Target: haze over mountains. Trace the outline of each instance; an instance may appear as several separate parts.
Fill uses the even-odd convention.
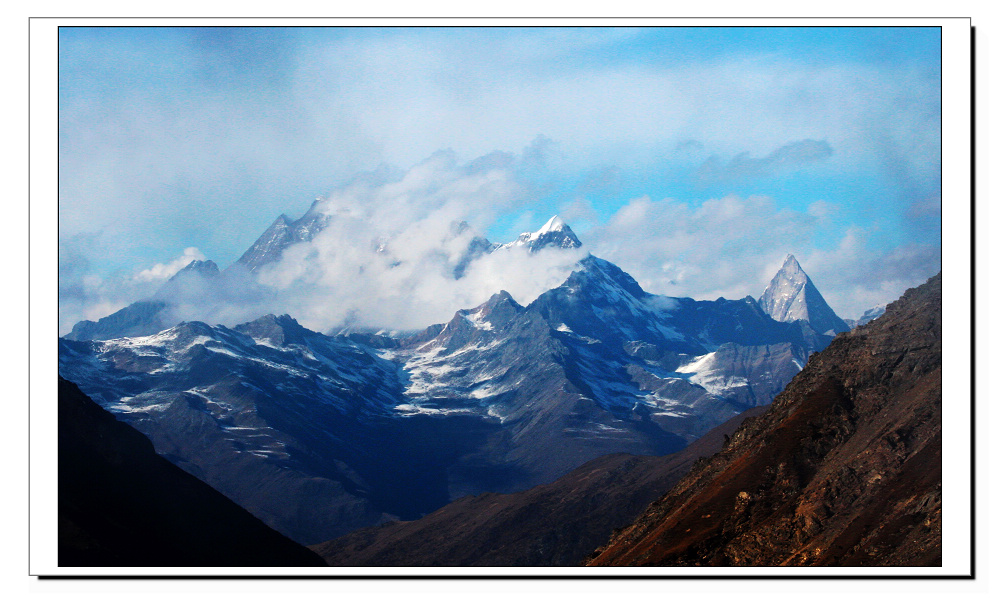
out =
[[[772,283],[806,305],[783,310],[781,322],[768,315],[770,286],[762,299],[699,301],[648,294],[615,264],[587,254],[563,282],[524,305],[502,290],[485,302],[416,333],[374,333],[348,328],[333,336],[310,331],[288,315],[268,315],[230,327],[193,321],[167,326],[165,309],[191,295],[195,305],[208,287],[267,269],[326,222],[312,211],[294,223],[280,217],[234,266],[220,273],[212,262],[193,262],[166,284],[158,299],[134,304],[95,323],[81,323],[60,342],[60,372],[102,405],[150,437],[158,452],[215,487],[281,532],[304,544],[318,543],[360,527],[395,518],[414,519],[466,494],[516,491],[549,482],[592,459],[616,452],[656,455],[677,451],[709,430],[749,408],[769,402],[803,366],[809,354],[829,344],[831,326],[843,327],[791,256]],[[555,216],[541,229],[499,246],[472,236],[450,272],[501,252],[520,251],[530,258],[556,251],[578,251],[581,244],[569,226]],[[391,257],[390,243],[369,245]],[[471,233],[468,226],[457,225],[456,233]]]

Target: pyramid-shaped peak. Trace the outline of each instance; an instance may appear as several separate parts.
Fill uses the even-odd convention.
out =
[[[501,248],[506,248],[526,246],[532,253],[549,246],[568,249],[580,247],[582,244],[569,226],[556,214],[548,220],[538,231],[522,233],[518,240],[501,246]]]
[[[819,333],[838,333],[850,329],[831,309],[793,255],[789,254],[785,259],[781,268],[772,279],[758,302],[761,308],[776,321],[785,322],[798,320],[805,321]]]
[[[559,215],[553,215],[547,222],[538,232],[540,234],[562,231],[568,228],[566,224]]]
[[[782,269],[790,270],[792,269],[801,271],[801,267],[799,263],[793,254],[788,254],[783,262]]]
[[[784,260],[782,266],[775,276],[775,279],[782,277],[796,281],[799,284],[804,284],[810,280],[793,254],[788,254]]]

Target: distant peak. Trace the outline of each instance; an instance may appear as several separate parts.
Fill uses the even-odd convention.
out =
[[[487,303],[490,304],[494,304],[504,302],[510,302],[516,305],[519,305],[510,293],[505,290],[500,290],[499,292],[491,296]]]
[[[758,302],[762,310],[778,322],[786,322],[799,320],[807,322],[813,329],[820,333],[825,333],[832,330],[834,334],[850,329],[832,310],[792,254],[788,254],[781,268],[772,279]]]
[[[518,246],[527,246],[532,253],[548,246],[552,246],[560,248],[577,248],[581,246],[581,242],[569,226],[556,214],[548,220],[538,231],[522,233],[517,241],[502,245],[503,249]]]
[[[481,312],[485,315],[488,315],[498,307],[505,305],[511,305],[515,310],[519,310],[523,308],[513,297],[512,295],[505,290],[501,290],[494,294],[485,302],[474,308],[466,310],[460,310],[459,313],[468,313]]]
[[[192,261],[184,268],[180,271],[197,271],[205,275],[219,275],[219,270],[217,265],[214,261],[208,260],[196,260],[198,259]]]
[[[301,326],[294,318],[286,314],[279,315],[267,314],[252,321],[236,325],[233,329],[256,340],[267,340],[279,345],[286,345],[290,343],[303,343],[307,338],[317,334]]]
[[[553,215],[547,222],[538,232],[540,234],[562,231],[567,227],[564,221],[557,215]]]
[[[796,258],[792,254],[788,254],[785,259],[782,266],[782,270],[794,272],[801,272],[802,268]]]

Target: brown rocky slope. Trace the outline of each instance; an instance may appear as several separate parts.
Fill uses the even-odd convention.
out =
[[[698,462],[689,474],[638,519],[591,555],[590,565],[731,566],[939,566],[941,562],[941,274],[919,287],[908,291],[877,320],[840,336],[826,349],[812,357],[764,415],[746,420],[719,454]]]

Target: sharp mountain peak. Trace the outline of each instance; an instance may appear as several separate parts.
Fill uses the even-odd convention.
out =
[[[758,301],[762,309],[776,321],[785,322],[800,320],[806,322],[817,332],[823,334],[834,334],[846,331],[850,328],[830,307],[812,281],[792,254],[788,254],[779,270],[772,279]]]

